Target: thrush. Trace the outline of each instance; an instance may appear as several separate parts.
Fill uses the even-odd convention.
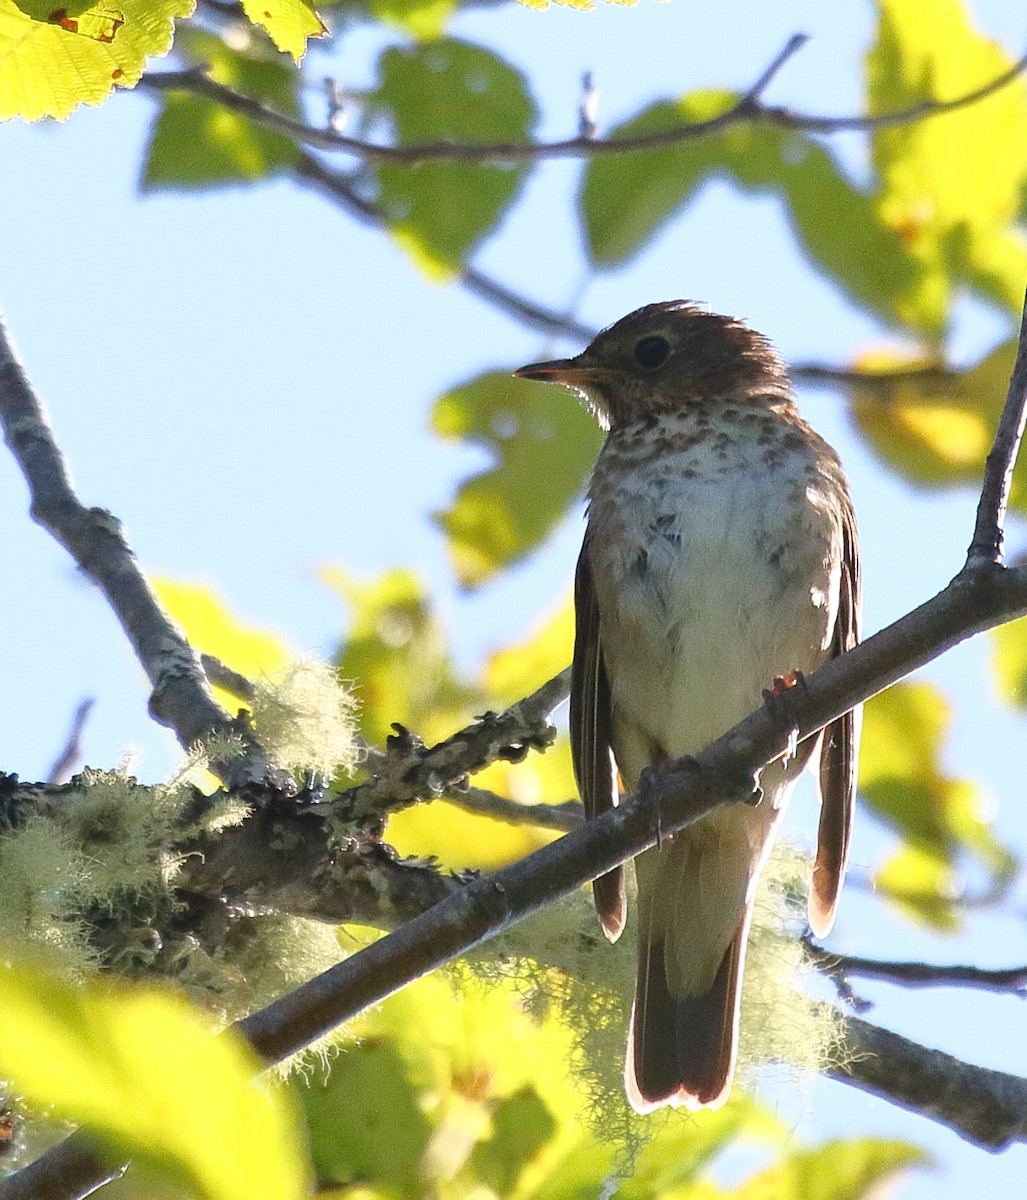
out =
[[[859,641],[860,587],[856,526],[847,484],[837,455],[798,414],[784,364],[768,340],[739,320],[679,300],[645,306],[605,330],[577,357],[523,366],[516,375],[576,388],[608,434],[590,480],[586,531],[575,576],[576,628],[569,721],[574,771],[587,816],[594,817],[618,802],[618,776],[628,794],[636,790],[642,771],[664,760],[697,753],[760,705],[770,681],[813,670]],[[820,937],[831,929],[847,861],[853,812],[859,713],[850,712],[762,771],[760,804],[728,803],[635,859],[638,901],[638,972],[624,1076],[629,1100],[639,1113],[666,1105],[715,1108],[728,1097],[736,1060],[741,982],[756,888],[788,799],[805,764],[818,753],[821,812],[808,909],[811,930]],[[627,913],[621,868],[595,881],[594,894],[602,927],[612,941],[621,934]]]

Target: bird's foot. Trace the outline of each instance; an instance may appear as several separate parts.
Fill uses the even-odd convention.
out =
[[[783,758],[786,763],[795,756],[798,743],[798,720],[795,706],[797,702],[805,693],[807,687],[805,677],[801,671],[794,670],[785,675],[774,676],[771,689],[764,689],[762,694],[764,704],[776,726],[788,731],[788,744]]]

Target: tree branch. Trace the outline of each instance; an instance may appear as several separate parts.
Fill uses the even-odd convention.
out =
[[[472,266],[465,264],[459,268],[458,280],[467,290],[527,325],[545,332],[590,341],[596,331],[570,317],[545,308],[518,294]],[[300,151],[295,166],[296,179],[302,184],[316,188],[359,220],[376,229],[387,228],[388,222],[378,207],[360,195],[348,177],[325,166],[317,159]]]
[[[153,91],[188,91],[279,132],[300,146],[355,155],[365,162],[390,162],[410,165],[431,161],[508,163],[533,162],[566,157],[591,159],[609,155],[655,150],[704,137],[742,123],[752,122],[815,133],[850,131],[868,132],[922,120],[971,106],[1009,85],[1027,66],[1027,54],[1006,71],[982,86],[949,100],[930,99],[886,113],[828,117],[798,112],[786,107],[764,105],[760,98],[784,63],[807,39],[795,34],[747,92],[721,114],[705,120],[690,122],[652,133],[606,139],[580,135],[551,142],[460,143],[445,139],[402,146],[374,143],[326,128],[314,127],[216,81],[200,68],[146,74],[139,84]]]
[[[467,776],[496,761],[521,761],[530,749],[544,749],[554,741],[557,732],[549,723],[549,713],[569,695],[570,667],[500,714],[486,713],[475,722],[429,750],[403,726],[394,726],[398,734],[389,740],[388,751],[370,779],[339,794],[331,805],[346,821],[361,822],[465,786]]]
[[[963,571],[936,597],[812,674],[794,704],[795,729],[783,729],[763,707],[716,740],[696,758],[667,763],[644,773],[637,793],[603,815],[493,875],[477,879],[385,937],[236,1025],[268,1064],[295,1053],[326,1032],[413,981],[699,819],[718,806],[750,795],[761,767],[784,753],[786,749],[971,635],[1027,613],[1027,571],[998,566]],[[982,1070],[921,1047],[898,1059],[894,1087],[889,1082],[890,1055],[903,1040],[883,1032],[875,1043],[871,1027],[852,1020],[850,1045],[858,1057],[835,1076],[913,1108],[951,1127],[974,1143],[993,1149],[1025,1137],[1024,1116],[1011,1120],[1017,1099],[1010,1078],[986,1071],[982,1096],[1008,1096],[1009,1106],[993,1105],[987,1120],[966,1103],[969,1077]],[[0,1200],[36,1196],[35,1180],[51,1177],[49,1153],[0,1184]],[[52,1200],[70,1200],[88,1193],[69,1189],[51,1193]],[[57,1149],[81,1177],[76,1156],[64,1144]],[[931,1086],[917,1092],[915,1061]],[[71,1145],[88,1145],[87,1139],[75,1134]]]
[[[886,961],[834,953],[816,944],[808,936],[804,941],[804,951],[816,968],[832,979],[838,979],[844,984],[850,976],[878,980],[906,987],[965,987],[994,992],[1027,995],[1027,965],[1010,968],[987,969],[969,965],[941,965],[915,961]]]
[[[895,1033],[853,1017],[845,1017],[845,1050],[851,1057],[844,1067],[831,1069],[830,1076],[942,1124],[973,1144],[992,1151],[1003,1150],[1013,1143],[1027,1141],[1027,1080],[967,1063],[938,1050],[926,1048]]]
[[[104,508],[85,508],[75,493],[63,455],[56,442],[41,401],[36,396],[9,339],[4,324],[0,320],[0,419],[7,443],[25,477],[31,496],[31,515],[69,552],[83,572],[99,586],[121,623],[152,686],[149,710],[156,721],[172,728],[185,748],[215,732],[242,736],[247,752],[221,768],[226,780],[237,784],[264,777],[269,766],[263,753],[243,724],[232,719],[214,700],[198,658],[181,633],[165,615],[124,536],[120,522]]]
[[[579,827],[584,821],[583,807],[579,801],[570,800],[557,804],[524,804],[481,788],[469,787],[465,790],[453,790],[447,793],[445,798],[449,803],[466,811],[512,825],[554,829],[566,832]]]
[[[974,533],[968,552],[968,565],[1001,563],[1003,557],[1004,525],[1013,469],[1027,418],[1027,298],[1025,300],[1016,358],[995,441],[986,461],[984,481],[977,511]]]

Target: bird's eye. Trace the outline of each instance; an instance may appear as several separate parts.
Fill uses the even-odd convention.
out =
[[[662,366],[669,356],[670,352],[670,345],[665,337],[658,335],[644,337],[636,344],[633,354],[636,363],[641,367],[647,370],[654,370]]]

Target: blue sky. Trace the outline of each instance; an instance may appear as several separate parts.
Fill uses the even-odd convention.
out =
[[[156,104],[148,95],[121,94],[100,109],[80,111],[63,127],[0,129],[5,236],[0,241],[0,303],[30,373],[46,402],[83,499],[115,511],[148,572],[211,585],[241,619],[275,630],[306,654],[329,655],[344,628],[344,612],[316,572],[330,562],[367,577],[393,565],[413,565],[428,578],[465,665],[529,630],[567,595],[581,524],[572,516],[531,563],[471,597],[455,587],[440,534],[429,519],[482,456],[437,442],[426,428],[431,400],[480,371],[575,348],[529,332],[460,290],[426,282],[393,244],[286,182],[192,196],[136,193],[142,150]],[[456,19],[453,34],[497,46],[533,80],[546,137],[574,132],[582,70],[598,76],[601,127],[627,117],[651,99],[703,87],[747,87],[795,31],[813,38],[777,78],[767,98],[815,113],[851,113],[861,109],[860,60],[872,33],[871,5],[727,0],[714,6],[676,0],[629,10],[478,10]],[[788,360],[841,363],[888,338],[800,262],[777,203],[740,197],[714,183],[642,258],[620,271],[588,278],[569,206],[580,168],[570,161],[540,167],[521,202],[475,264],[543,303],[562,308],[577,298],[580,318],[601,325],[648,301],[686,295],[747,318],[776,341]],[[113,766],[129,746],[141,748],[140,775],[163,776],[177,759],[173,740],[146,717],[146,683],[109,611],[59,548],[27,519],[24,485],[11,460],[0,455],[0,497],[7,569],[0,597],[0,767],[31,779],[44,777],[79,698],[97,698],[84,742],[90,765]],[[867,628],[872,632],[942,586],[959,569],[972,527],[974,497],[967,492],[920,494],[881,474],[852,431],[840,395],[806,387],[799,396],[804,413],[840,450],[850,472],[862,532]],[[872,1130],[929,1144],[944,1173],[903,1183],[901,1197],[956,1196],[985,1181],[996,1196],[1021,1194],[1027,1149],[989,1158],[893,1107],[823,1082],[771,1094],[802,1140]],[[925,673],[954,698],[956,721],[946,763],[978,781],[1000,810],[999,835],[1024,852],[1027,841],[1017,820],[1024,766],[1024,725],[992,699],[986,644],[979,638]],[[902,994],[867,984],[882,1022],[984,1064],[1027,1073],[1021,1008],[1012,998],[950,992]],[[1023,919],[978,918],[970,936],[941,942],[919,935],[851,888],[831,945],[856,953],[1010,964],[1027,959]],[[317,66],[352,88],[369,81],[381,33],[357,30]],[[957,358],[971,359],[1008,333],[1008,321],[978,306],[962,306],[953,343]],[[1021,54],[1023,13],[1001,0],[974,3],[979,26]],[[865,819],[856,834],[855,862],[875,862],[890,842]],[[831,139],[856,175],[865,170],[859,138]],[[812,821],[808,797],[789,824],[799,840]]]

